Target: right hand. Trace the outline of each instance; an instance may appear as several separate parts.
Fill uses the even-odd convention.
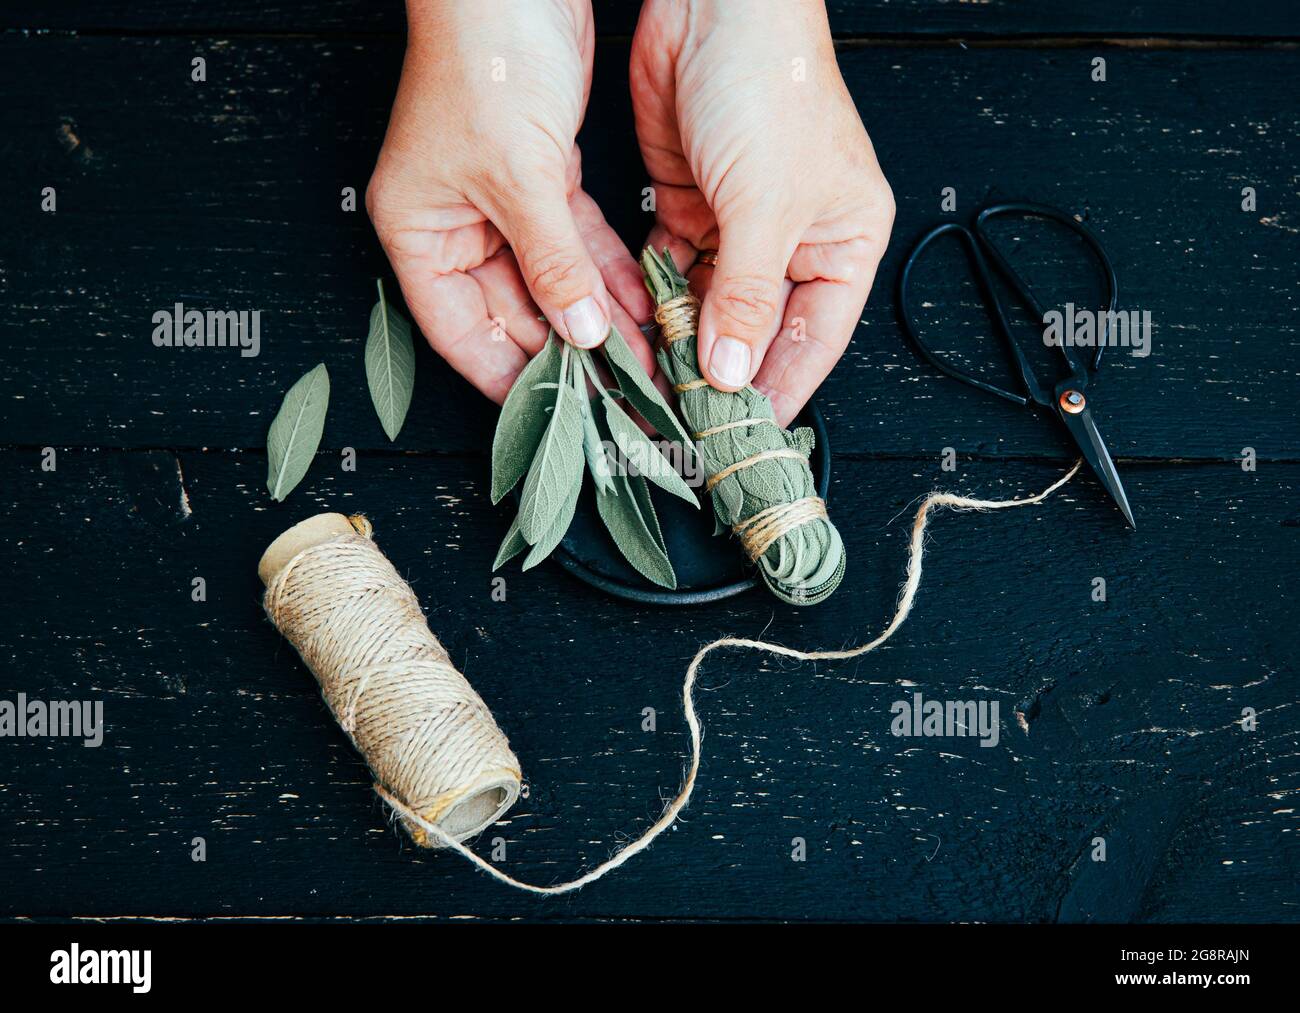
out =
[[[701,249],[717,249],[716,268],[697,265],[687,276],[702,299],[697,344],[701,374],[717,389],[734,392],[749,383],[769,397],[778,423],[788,425],[840,358],[853,335],[891,231],[895,204],[854,101],[840,74],[823,0],[645,0],[632,44],[630,78],[637,134],[658,202],[650,245],[670,248],[679,267],[686,272]]]
[[[573,345],[592,348],[603,341],[612,322],[650,372],[654,358],[637,325],[650,319],[653,310],[636,263],[581,185],[580,157],[575,141],[590,90],[594,29],[588,0],[477,0],[471,5],[448,0],[408,0],[408,48],[387,131],[366,195],[367,209],[413,316],[435,350],[482,392],[500,404],[525,363],[543,346],[549,325]]]

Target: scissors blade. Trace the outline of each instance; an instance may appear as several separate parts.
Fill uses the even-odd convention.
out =
[[[1058,408],[1058,414],[1070,432],[1086,460],[1117,504],[1129,525],[1136,530],[1136,525],[1130,505],[1117,471],[1092,418],[1090,409],[1086,408],[1074,414]]]

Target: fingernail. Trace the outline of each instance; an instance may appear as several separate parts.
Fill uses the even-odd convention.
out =
[[[563,311],[563,318],[571,340],[576,346],[586,349],[592,348],[602,343],[609,330],[609,323],[597,302],[589,296],[572,305]]]
[[[710,358],[710,371],[716,379],[730,386],[743,387],[750,380],[750,350],[748,345],[737,339],[726,336],[719,336],[715,341]]]

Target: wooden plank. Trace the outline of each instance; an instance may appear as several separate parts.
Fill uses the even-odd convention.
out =
[[[826,3],[833,31],[840,37],[913,35],[1004,36],[1027,35],[1074,35],[1260,38],[1300,36],[1300,24],[1293,4],[1275,0],[1240,6],[1152,0],[1136,5],[1116,0],[1067,5],[1045,0],[830,0]],[[204,33],[224,32],[355,33],[396,32],[404,30],[404,5],[398,0],[364,3],[359,0],[322,0],[305,8],[236,0],[197,5],[176,0],[154,0],[149,4],[75,2],[0,10],[0,28],[57,30]],[[634,30],[641,0],[594,0],[597,30],[600,35],[628,35]]]
[[[914,617],[884,650],[849,664],[794,664],[744,653],[709,659],[699,695],[707,746],[697,797],[680,826],[608,880],[562,899],[534,900],[494,885],[451,856],[418,852],[387,824],[360,762],[324,710],[309,674],[260,613],[255,563],[280,528],[317,509],[367,510],[384,550],[413,582],[437,632],[511,737],[532,791],[499,827],[511,872],[545,883],[574,875],[647,826],[680,776],[685,735],[677,697],[684,665],[699,644],[727,632],[807,647],[845,646],[874,634],[892,612],[912,500],[935,485],[1001,497],[1039,489],[1059,473],[1055,465],[990,461],[952,474],[902,461],[844,462],[831,492],[851,559],[845,586],[825,605],[801,613],[758,594],[695,610],[648,610],[603,597],[549,564],[526,574],[508,570],[506,602],[491,601],[488,568],[504,525],[471,461],[363,456],[355,475],[321,461],[284,506],[267,503],[262,454],[63,451],[49,474],[34,451],[0,451],[7,523],[0,537],[21,606],[0,612],[1,698],[103,699],[107,731],[101,748],[54,738],[0,740],[0,915],[406,915],[556,918],[1271,921],[1293,919],[1297,869],[1294,609],[1300,465],[1267,465],[1252,475],[1224,465],[1144,465],[1125,475],[1144,526],[1126,532],[1091,480],[1078,480],[1045,505],[991,515],[939,516]],[[1000,704],[1000,744],[986,749],[970,738],[893,738],[891,705],[916,694]],[[641,732],[643,707],[657,709],[658,732]],[[1259,713],[1258,731],[1239,728],[1244,706]],[[191,601],[192,577],[206,578],[207,601]],[[190,861],[193,838],[207,840],[207,862]],[[1098,835],[1109,843],[1105,864],[1089,859]],[[791,861],[793,838],[806,840],[808,861]],[[1107,579],[1107,601],[1093,601],[1093,578]]]
[[[396,82],[400,47],[387,40],[10,38],[0,39],[0,89],[35,97],[0,109],[0,158],[12,171],[0,321],[8,352],[0,361],[0,432],[11,445],[258,447],[284,390],[313,364],[328,362],[335,384],[325,446],[388,447],[366,394],[361,352],[375,276],[387,268],[362,212],[340,211],[341,187],[364,189]],[[953,185],[963,213],[990,194],[1039,199],[1080,211],[1102,235],[1117,263],[1125,306],[1153,315],[1152,353],[1144,359],[1112,352],[1094,391],[1098,420],[1115,454],[1127,458],[1232,458],[1249,445],[1267,460],[1300,458],[1300,339],[1295,332],[1297,110],[1283,82],[1300,71],[1297,52],[1107,51],[1108,83],[1089,81],[1090,50],[854,48],[840,55],[900,204],[895,237],[853,345],[820,394],[837,453],[932,456],[948,445],[963,454],[1067,457],[1071,453],[1054,425],[940,377],[905,344],[895,320],[893,283],[909,241],[940,217],[940,190]],[[613,44],[602,50],[601,79],[582,139],[589,185],[629,244],[639,245],[650,222],[640,209],[642,177],[621,74],[626,51]],[[414,405],[395,450],[478,452],[488,441],[496,412],[423,348]],[[179,302],[198,308],[262,310],[262,354],[248,359],[226,349],[170,350],[151,346],[152,315]],[[969,291],[953,289],[950,328],[975,348],[987,326]],[[1026,245],[1018,262],[1040,257],[1049,277],[1069,276],[1075,252]],[[189,59],[208,58],[208,84],[189,83]],[[44,186],[58,188],[57,214],[38,209]],[[1259,211],[1241,211],[1241,188],[1257,187]],[[86,88],[92,80],[115,80],[114,88]]]

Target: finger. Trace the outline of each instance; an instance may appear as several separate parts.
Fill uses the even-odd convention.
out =
[[[695,263],[699,254],[697,248],[688,240],[672,232],[661,224],[657,224],[650,231],[644,245],[662,254],[666,248],[677,270],[685,275]]]
[[[699,362],[703,375],[716,389],[736,391],[748,384],[762,362],[774,332],[774,321],[780,321],[779,308],[782,283],[794,244],[773,216],[752,208],[733,221],[721,226],[718,261],[701,309],[698,337]]]
[[[509,248],[503,248],[494,256],[478,267],[471,269],[469,273],[482,289],[486,307],[486,314],[494,325],[493,340],[513,340],[531,357],[542,348],[548,336],[549,328],[525,285],[517,262]]]
[[[874,278],[878,257],[869,249],[840,249],[838,258],[831,247],[832,261],[823,265],[834,278],[816,278],[796,284],[786,307],[782,327],[754,380],[754,386],[771,399],[777,420],[784,427],[794,419],[842,356],[855,330]],[[799,278],[812,262],[805,253],[815,258],[827,256],[827,247],[800,249],[792,260],[792,272]]]
[[[704,297],[710,289],[717,266],[697,260],[687,273],[690,291],[700,297]],[[794,288],[794,282],[787,277],[782,280],[777,306],[771,325],[769,339],[775,339],[781,328],[788,299]]]
[[[514,340],[492,341],[496,329],[489,317],[483,289],[475,279],[463,272],[434,273],[426,257],[404,255],[390,248],[389,257],[407,305],[416,323],[434,350],[481,392],[499,404],[503,402],[515,378],[528,360],[528,356]]]
[[[781,330],[788,300],[794,289],[794,283],[788,278],[783,278],[770,324],[764,335],[767,351],[764,356],[769,355],[772,343],[778,336]],[[717,272],[716,266],[697,260],[694,265],[687,274],[691,292],[706,300]]]
[[[570,206],[584,241],[612,296],[638,324],[649,322],[653,313],[653,308],[638,265],[619,236],[608,223],[598,205],[585,191],[578,190],[570,200]]]
[[[594,348],[604,340],[609,328],[610,299],[601,275],[585,245],[565,194],[563,180],[538,177],[509,188],[506,200],[499,194],[483,195],[484,210],[508,240],[531,296],[558,334],[580,348]]]
[[[641,270],[618,235],[608,224],[595,201],[583,191],[577,191],[570,202],[584,242],[602,275],[612,299],[609,304],[611,323],[617,328],[647,373],[653,374],[655,366],[652,349],[640,329],[641,324],[652,320],[653,306],[643,282]]]

